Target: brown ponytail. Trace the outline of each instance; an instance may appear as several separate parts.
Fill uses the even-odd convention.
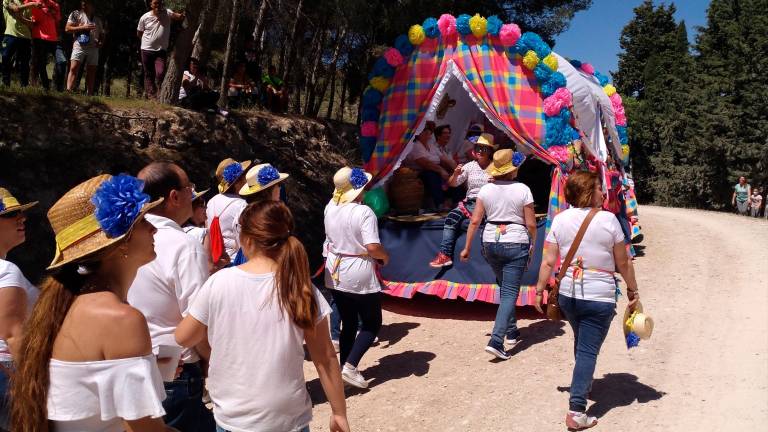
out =
[[[244,239],[249,239],[259,251],[276,262],[278,268],[275,276],[278,302],[280,307],[298,327],[305,329],[313,327],[318,313],[318,306],[315,300],[310,276],[308,258],[302,243],[293,235],[294,225],[293,216],[286,205],[277,201],[261,201],[249,205],[240,216],[241,234],[241,245]]]
[[[12,423],[11,430],[22,432],[47,432],[49,428],[47,417],[47,399],[49,383],[49,365],[52,355],[53,345],[69,309],[75,298],[75,294],[82,285],[83,277],[77,273],[77,264],[64,267],[57,275],[48,277],[41,287],[41,293],[25,325],[20,352],[14,356],[16,370],[11,377]]]

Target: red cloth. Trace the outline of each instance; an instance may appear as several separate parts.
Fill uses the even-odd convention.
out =
[[[209,234],[212,262],[217,263],[223,254],[224,250],[223,237],[218,216],[215,216],[213,219],[209,228]]]
[[[61,21],[61,14],[59,4],[51,0],[42,0],[40,8],[31,8],[32,18],[35,24],[31,30],[32,38],[55,42],[59,40],[58,29],[59,22]],[[35,0],[26,0],[25,3],[28,3]]]

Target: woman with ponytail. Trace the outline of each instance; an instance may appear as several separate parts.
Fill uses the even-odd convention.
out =
[[[127,292],[139,267],[155,259],[153,236],[155,228],[144,219],[144,213],[160,202],[149,203],[149,196],[142,192],[143,184],[134,177],[101,175],[84,182],[65,194],[47,213],[56,236],[55,257],[49,269],[53,274],[42,284],[42,292],[27,322],[17,360],[17,369],[12,381],[12,430],[22,432],[71,431],[165,431],[161,401],[164,393],[144,316],[126,302]]]
[[[194,346],[207,338],[211,348],[209,364],[208,387],[219,431],[276,431],[307,432],[312,416],[312,406],[303,375],[304,350],[301,342],[305,342],[331,406],[330,431],[335,432],[349,432],[339,364],[330,340],[327,318],[331,308],[310,281],[309,265],[304,247],[293,234],[294,224],[290,211],[282,202],[262,201],[248,206],[240,216],[240,242],[247,260],[244,264],[218,271],[201,288],[187,316],[176,329],[176,342],[185,347]]]

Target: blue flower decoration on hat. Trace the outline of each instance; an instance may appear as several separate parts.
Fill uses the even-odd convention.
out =
[[[6,207],[5,206],[5,205],[2,200],[1,198],[0,200],[0,212],[4,211]]]
[[[113,177],[101,184],[90,201],[95,205],[95,216],[102,230],[111,238],[122,236],[128,232],[144,206],[150,199],[149,195],[143,192],[143,182],[132,176],[122,174]]]
[[[640,337],[634,332],[629,332],[626,337],[626,342],[628,350],[629,349],[638,346],[640,341]]]
[[[279,172],[274,167],[270,165],[266,165],[259,170],[257,178],[259,185],[263,187],[276,180],[280,178]]]
[[[234,183],[240,176],[243,172],[243,169],[240,163],[234,163],[227,166],[223,171],[222,176],[225,181],[230,184]]]
[[[349,179],[350,183],[354,189],[359,189],[363,187],[367,184],[368,180],[364,170],[360,168],[352,168]]]
[[[515,152],[512,159],[512,163],[514,167],[518,167],[524,162],[526,158],[524,154],[519,152]]]
[[[468,142],[469,141],[474,144],[475,142],[476,144],[480,136],[478,135],[475,136],[472,136],[468,138]]]

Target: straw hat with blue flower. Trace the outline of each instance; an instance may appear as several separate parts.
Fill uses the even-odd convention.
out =
[[[100,175],[84,182],[69,191],[52,206],[47,215],[55,235],[56,247],[55,256],[48,270],[58,269],[66,264],[80,261],[124,239],[149,210],[162,202],[162,197],[152,203],[148,194],[143,192],[143,182],[129,175]]]
[[[0,216],[13,214],[14,213],[21,212],[25,211],[39,203],[37,201],[25,204],[21,204],[8,190],[4,188],[0,188]]]
[[[361,168],[357,168],[343,167],[336,172],[333,178],[335,189],[333,195],[332,201],[338,205],[354,201],[364,190],[365,186],[369,183],[372,178],[371,174],[366,172]]]
[[[219,192],[223,194],[229,191],[240,178],[244,175],[251,164],[251,161],[246,161],[238,162],[231,158],[228,158],[221,161],[217,167],[215,175],[219,183],[218,188]]]
[[[289,177],[289,175],[285,173],[281,173],[269,163],[257,164],[246,173],[246,184],[239,190],[239,194],[243,196],[251,195],[265,190],[283,181]]]
[[[510,149],[505,149],[494,152],[493,160],[486,170],[487,173],[493,177],[501,177],[517,171],[520,166],[526,159],[525,155],[519,152],[515,152]]]

